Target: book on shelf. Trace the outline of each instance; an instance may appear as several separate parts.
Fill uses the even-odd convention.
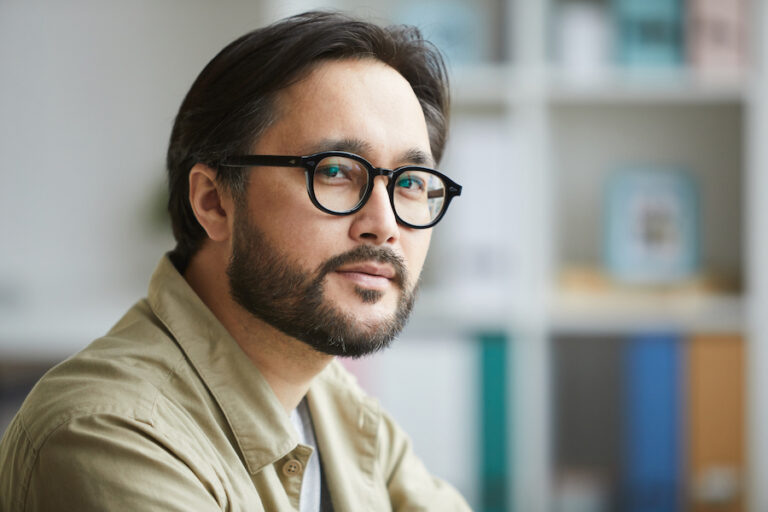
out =
[[[481,393],[480,430],[479,443],[481,448],[480,472],[482,509],[491,512],[508,510],[508,486],[512,478],[507,456],[509,440],[514,438],[513,423],[509,421],[509,397],[512,393],[508,389],[508,377],[509,353],[513,346],[506,335],[502,333],[488,332],[477,334],[480,352],[479,385]]]
[[[746,418],[745,347],[742,336],[722,334],[701,334],[692,336],[688,343],[687,374],[688,426],[687,447],[689,495],[689,511],[694,512],[737,512],[743,509],[742,491],[744,486]]]
[[[682,509],[682,427],[685,413],[681,387],[682,355],[681,337],[673,333],[650,333],[630,335],[623,357],[624,391],[623,451],[624,457],[622,504],[621,509],[627,512],[676,512]]]
[[[693,512],[741,512],[744,508],[746,461],[746,424],[745,339],[739,334],[703,333],[648,332],[614,336],[574,335],[556,334],[552,341],[553,374],[553,436],[555,463],[554,502],[558,511],[585,510],[635,512],[671,512],[685,510]]]
[[[553,426],[556,475],[554,499],[560,511],[580,510],[589,503],[589,510],[615,510],[618,503],[619,480],[622,463],[620,441],[622,407],[621,384],[621,364],[622,338],[611,336],[569,335],[559,334],[552,340],[553,384]]]

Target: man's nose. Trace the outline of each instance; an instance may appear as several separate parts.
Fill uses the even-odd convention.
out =
[[[363,208],[354,214],[354,221],[351,226],[350,236],[357,240],[378,245],[396,242],[399,237],[399,227],[394,214],[387,189],[387,183],[390,178],[386,176],[377,176],[374,180],[374,184],[371,194]]]

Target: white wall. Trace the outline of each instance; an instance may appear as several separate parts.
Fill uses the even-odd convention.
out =
[[[156,1],[106,2],[94,0],[5,0],[0,3],[0,146],[2,181],[0,208],[0,232],[4,233],[0,263],[0,346],[15,334],[42,337],[45,330],[31,322],[56,324],[71,319],[71,337],[87,343],[87,336],[102,333],[132,301],[145,293],[148,278],[162,252],[173,247],[167,231],[158,231],[149,219],[154,197],[162,192],[165,176],[164,159],[173,119],[186,91],[202,68],[224,45],[245,32],[263,24],[262,3],[244,0],[223,1]]]

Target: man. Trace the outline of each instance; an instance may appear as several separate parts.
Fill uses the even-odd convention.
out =
[[[439,159],[445,142],[448,104],[447,87],[442,59],[410,28],[385,29],[336,14],[308,13],[247,34],[221,51],[200,74],[182,104],[175,123],[168,152],[170,211],[178,247],[161,261],[151,281],[148,298],[137,303],[106,336],[48,373],[31,393],[0,444],[0,508],[4,511],[73,510],[311,510],[362,511],[395,510],[469,510],[465,502],[451,487],[430,476],[415,456],[404,433],[333,359],[337,356],[363,356],[387,346],[406,321],[429,244],[431,231],[461,187],[432,168]]]

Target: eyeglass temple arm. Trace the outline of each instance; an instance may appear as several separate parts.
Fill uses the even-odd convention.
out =
[[[443,187],[438,189],[430,190],[426,193],[428,198],[436,198],[443,197],[445,194]],[[461,193],[461,187],[455,187],[448,185],[448,191],[453,195],[458,197]]]
[[[446,185],[447,185],[448,191],[450,195],[456,196],[460,196],[462,191],[462,186],[449,181]]]
[[[219,164],[224,167],[237,167],[260,166],[270,166],[303,167],[305,164],[301,157],[274,155],[237,155],[225,159]]]

